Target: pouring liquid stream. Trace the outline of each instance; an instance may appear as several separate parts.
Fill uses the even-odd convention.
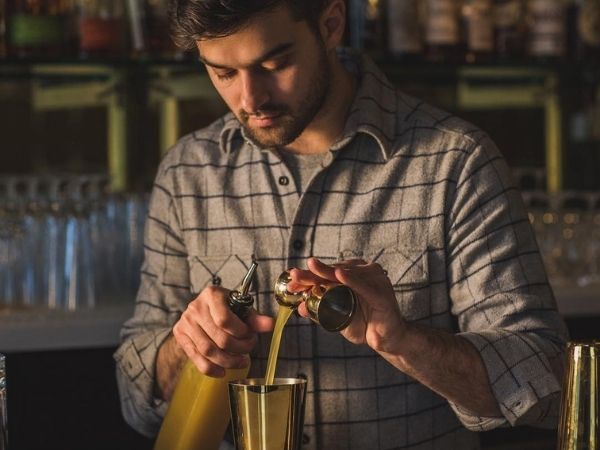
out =
[[[279,306],[276,319],[276,322],[271,341],[267,365],[267,369],[264,381],[265,385],[270,385],[274,383],[276,365],[281,341],[282,333],[285,326],[294,309],[286,306]]]

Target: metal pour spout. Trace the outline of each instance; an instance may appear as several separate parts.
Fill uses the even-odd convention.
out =
[[[254,302],[253,297],[249,293],[250,286],[258,265],[255,261],[253,261],[248,271],[244,277],[239,288],[230,292],[228,299],[229,306],[234,313],[243,320],[245,320],[250,312]]]

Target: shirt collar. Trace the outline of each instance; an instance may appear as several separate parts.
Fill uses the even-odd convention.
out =
[[[360,132],[373,138],[378,145],[385,160],[389,158],[394,137],[396,133],[396,90],[370,58],[351,49],[341,47],[338,51],[338,56],[342,62],[357,78],[358,84],[354,99],[349,110],[344,129],[339,139],[332,146],[333,151],[339,150],[346,145]],[[220,147],[223,152],[228,154],[238,148],[244,141],[256,146],[246,134],[243,128],[233,113],[230,112],[223,117],[223,125],[220,136]]]

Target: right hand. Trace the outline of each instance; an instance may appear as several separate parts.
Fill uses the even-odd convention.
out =
[[[176,341],[186,354],[194,363],[200,372],[213,377],[219,377],[225,375],[225,369],[232,369],[248,367],[249,362],[248,354],[257,343],[257,333],[273,331],[275,321],[272,317],[259,314],[253,309],[244,322],[232,312],[228,305],[227,299],[230,291],[216,286],[208,286],[188,306],[177,323],[173,326],[173,334]]]

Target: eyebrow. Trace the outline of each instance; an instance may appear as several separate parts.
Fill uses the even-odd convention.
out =
[[[268,51],[248,64],[247,63],[247,67],[257,65],[263,62],[286,52],[293,47],[293,43],[284,43],[279,45]],[[212,62],[200,55],[199,58],[205,65],[218,69],[230,69],[230,67]]]

